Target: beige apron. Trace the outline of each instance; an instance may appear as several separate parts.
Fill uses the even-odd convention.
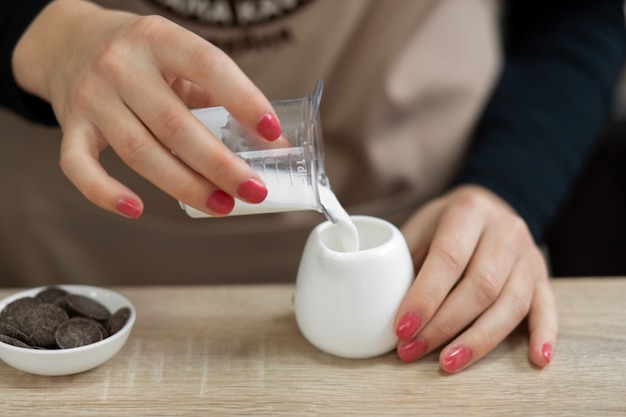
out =
[[[464,153],[469,133],[497,75],[500,60],[497,9],[492,0],[399,0],[392,2],[357,0],[312,0],[296,10],[265,23],[240,28],[208,26],[196,18],[183,18],[151,1],[102,0],[98,3],[143,14],[161,14],[228,48],[236,61],[271,99],[295,98],[309,94],[318,78],[325,81],[322,112],[327,172],[333,189],[350,214],[376,215],[400,224],[423,200],[443,191]],[[50,283],[78,283],[108,285],[279,282],[293,282],[305,240],[312,227],[326,219],[318,212],[298,212],[213,219],[189,219],[180,209],[177,202],[126,168],[109,149],[101,155],[108,172],[140,194],[146,209],[140,220],[127,220],[92,205],[63,176],[58,166],[61,131],[30,125],[7,111],[0,111],[0,171],[0,286],[29,286]],[[161,1],[180,11],[196,1]]]

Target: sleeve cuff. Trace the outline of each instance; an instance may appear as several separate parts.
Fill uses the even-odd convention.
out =
[[[35,18],[52,0],[1,0],[0,9],[0,105],[10,109],[26,119],[38,123],[48,125],[58,125],[50,104],[40,98],[26,92],[17,85],[12,68],[12,55],[18,41]]]

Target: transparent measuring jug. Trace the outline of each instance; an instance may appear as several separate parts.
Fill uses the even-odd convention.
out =
[[[319,108],[324,82],[318,81],[312,94],[303,98],[277,101],[271,103],[275,110],[282,127],[282,136],[274,142],[268,142],[257,137],[242,126],[222,107],[216,107],[192,110],[193,114],[218,138],[231,150],[243,159],[254,169],[264,182],[268,191],[266,199],[260,204],[250,204],[235,198],[235,205],[230,215],[238,215],[303,210],[314,210],[325,213],[328,218],[334,222],[334,218],[327,213],[320,200],[320,187],[330,188],[324,169],[324,158]],[[198,218],[211,216],[179,201],[183,210],[191,217]]]

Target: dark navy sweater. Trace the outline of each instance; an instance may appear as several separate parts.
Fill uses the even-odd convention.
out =
[[[486,186],[507,200],[526,221],[536,241],[541,242],[544,232],[554,219],[583,168],[597,138],[610,116],[613,95],[626,55],[626,38],[622,0],[512,0],[508,2],[505,45],[506,59],[503,73],[477,127],[469,154],[454,183],[476,183]]]
[[[477,125],[467,158],[453,184],[472,183],[484,185],[506,199],[526,221],[536,241],[541,242],[544,232],[553,220],[575,181],[580,174],[599,134],[608,120],[614,91],[626,57],[626,36],[622,0],[509,0],[504,2],[505,64],[501,77]],[[56,121],[48,103],[24,92],[16,85],[11,68],[11,54],[18,39],[33,19],[50,0],[0,0],[0,106],[9,108],[25,118],[38,123],[54,125]]]

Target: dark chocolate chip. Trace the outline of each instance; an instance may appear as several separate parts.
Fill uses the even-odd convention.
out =
[[[4,308],[0,313],[0,321],[11,325],[23,331],[22,328],[22,324],[24,317],[28,315],[33,308],[43,303],[40,299],[33,297],[25,297],[13,301]]]
[[[97,342],[103,339],[103,335],[97,322],[92,319],[83,317],[74,317],[62,324],[56,331],[56,341],[58,346],[63,349],[79,347]]]
[[[25,348],[32,348],[29,345],[17,339],[12,337],[5,334],[0,334],[0,342],[6,343],[15,346]]]
[[[108,321],[107,326],[109,334],[112,335],[116,333],[121,329],[122,329],[127,322],[130,316],[130,309],[127,307],[122,307],[115,312]]]
[[[99,321],[93,320],[97,325],[99,328],[103,336],[103,339],[109,337],[109,335],[110,335],[108,330],[104,325],[103,323]]]
[[[66,297],[67,304],[73,311],[80,315],[101,321],[108,320],[111,315],[110,311],[106,307],[96,300],[92,298],[77,294],[68,294]]]
[[[30,337],[17,328],[9,324],[4,322],[0,322],[0,334],[5,335],[18,340],[30,346],[32,346],[34,343]]]
[[[38,293],[36,297],[40,299],[45,303],[59,304],[63,301],[68,293],[67,291],[59,287],[51,286],[52,287],[47,287]]]
[[[33,341],[35,346],[48,347],[52,347],[56,345],[56,341],[55,334],[58,327],[69,319],[68,314],[60,307],[54,304],[42,303],[31,310],[28,315],[23,318],[20,330],[29,336]]]

